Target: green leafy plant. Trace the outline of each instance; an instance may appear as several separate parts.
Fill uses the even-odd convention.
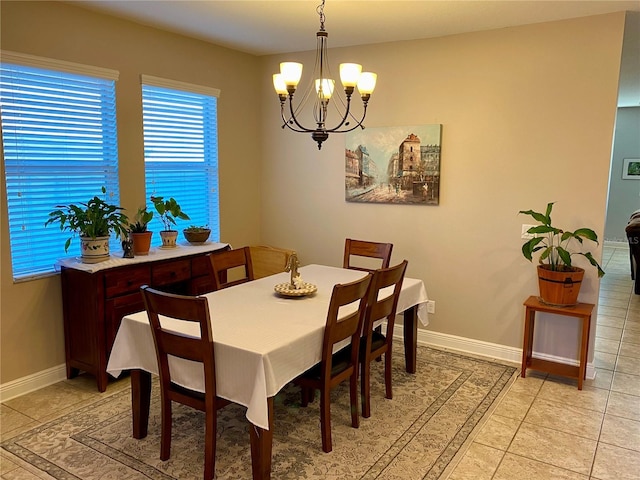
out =
[[[127,235],[128,217],[122,212],[123,208],[108,203],[97,195],[85,203],[62,205],[55,205],[56,210],[49,213],[49,218],[45,223],[45,227],[54,223],[59,223],[61,231],[70,231],[83,237],[93,238],[109,236],[113,230],[118,238],[123,238]],[[73,235],[65,241],[65,252],[69,249]],[[102,193],[106,195],[106,188],[102,186]]]
[[[205,225],[203,226],[199,226],[191,225],[183,230],[184,232],[195,233],[202,233],[208,231],[210,231],[209,227]]]
[[[548,265],[550,270],[559,271],[572,269],[572,255],[583,255],[598,271],[598,278],[606,274],[590,252],[570,251],[569,247],[571,242],[575,240],[582,245],[584,240],[594,241],[598,245],[598,238],[594,230],[587,228],[580,228],[574,231],[565,230],[552,226],[551,212],[554,203],[548,203],[545,214],[530,210],[522,211],[518,213],[528,215],[540,223],[540,225],[529,228],[526,233],[536,235],[523,244],[522,253],[529,261],[533,261],[533,254],[540,251],[539,263]]]
[[[148,224],[152,219],[155,213],[147,211],[147,206],[142,206],[144,207],[139,207],[134,219],[133,223],[130,224],[130,233],[142,233],[147,232]]]
[[[187,214],[183,212],[180,206],[173,197],[172,197],[165,201],[163,197],[156,197],[152,196],[151,200],[157,212],[164,227],[164,231],[168,231],[172,230],[172,225],[176,225],[176,219],[189,220],[190,218]]]

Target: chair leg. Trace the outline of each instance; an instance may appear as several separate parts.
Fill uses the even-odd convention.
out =
[[[385,371],[385,381],[386,399],[392,399],[392,359],[391,361],[392,355],[391,349],[389,346],[385,354],[385,363],[384,367]]]
[[[213,480],[215,475],[215,465],[216,443],[216,435],[217,417],[216,406],[214,405],[214,412],[206,412],[205,439],[205,452],[204,475],[204,480]]]
[[[320,402],[321,425],[322,447],[324,452],[327,453],[332,452],[331,426],[330,405],[330,389],[328,388],[321,389]]]
[[[370,372],[371,374],[370,359],[366,358],[362,361],[361,368],[361,393],[362,411],[362,415],[365,419],[370,417]]]
[[[359,428],[358,395],[358,371],[357,366],[353,368],[353,373],[350,378],[350,404],[351,408],[352,428]]]
[[[170,455],[171,443],[172,419],[172,409],[171,400],[163,398],[162,400],[161,415],[161,446],[160,459],[164,461],[169,459]]]
[[[382,326],[379,326],[375,328],[375,331],[380,334],[382,333]],[[376,361],[378,362],[382,361],[382,356],[380,355],[375,358]]]

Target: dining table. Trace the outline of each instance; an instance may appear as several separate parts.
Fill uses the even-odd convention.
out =
[[[274,396],[287,384],[321,360],[322,342],[328,307],[334,285],[354,281],[366,276],[367,272],[324,265],[311,264],[299,268],[300,280],[309,285],[299,294],[286,288],[291,279],[289,273],[284,272],[202,295],[208,300],[213,335],[216,367],[217,396],[246,407],[246,417],[250,423],[250,439],[253,479],[270,479],[274,418]],[[151,374],[158,374],[154,341],[146,311],[123,316],[107,365],[107,372],[116,378],[124,371],[131,371],[133,438],[145,438],[147,431],[151,393]],[[408,373],[416,373],[417,332],[418,322],[427,327],[429,321],[426,308],[427,294],[423,280],[404,277],[396,311],[403,314],[405,366]],[[173,382],[196,391],[204,392],[204,373],[202,364],[173,357],[170,364]],[[198,327],[176,319],[162,318],[163,327],[188,335],[199,336]],[[391,286],[380,293],[381,298],[392,293]]]

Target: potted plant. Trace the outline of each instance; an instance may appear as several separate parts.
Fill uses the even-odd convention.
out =
[[[148,225],[155,213],[147,211],[147,206],[139,207],[134,219],[133,223],[131,223],[129,228],[130,236],[133,242],[134,255],[148,255],[150,248],[151,240],[153,232],[148,230]]]
[[[156,197],[152,196],[151,200],[159,216],[164,228],[160,233],[162,241],[162,248],[175,248],[178,231],[172,229],[172,225],[176,225],[176,219],[189,220],[190,218],[181,208],[177,201],[172,197],[165,201],[163,197]]]
[[[45,226],[54,223],[59,223],[60,230],[73,232],[72,236],[65,241],[65,251],[66,253],[75,234],[79,235],[81,243],[81,258],[84,263],[95,263],[109,259],[109,239],[111,232],[115,232],[118,239],[127,236],[128,217],[122,212],[123,208],[108,203],[96,195],[86,203],[63,205],[57,205],[53,211],[49,213],[49,219],[45,222]],[[106,189],[102,186],[102,193],[106,194]]]
[[[207,226],[198,226],[192,225],[182,230],[187,242],[194,244],[200,244],[206,242],[210,235],[211,231]]]
[[[583,255],[597,270],[598,278],[606,274],[590,252],[577,251],[569,249],[572,242],[582,245],[585,239],[598,244],[598,238],[594,230],[587,228],[580,228],[574,231],[570,231],[558,228],[552,225],[551,213],[554,202],[548,203],[545,214],[530,210],[518,212],[530,216],[541,224],[528,229],[526,232],[535,236],[522,245],[522,253],[529,261],[533,261],[533,253],[540,252],[538,269],[540,296],[542,301],[549,304],[565,306],[576,304],[584,272],[583,268],[572,266],[572,255]]]

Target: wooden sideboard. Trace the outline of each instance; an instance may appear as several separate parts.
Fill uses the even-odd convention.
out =
[[[182,246],[170,250],[153,249],[148,256],[138,256],[133,259],[117,258],[113,257],[108,261],[90,265],[79,263],[74,259],[67,259],[60,262],[63,303],[66,367],[67,378],[73,378],[83,371],[96,376],[98,391],[105,392],[108,382],[107,363],[122,317],[128,314],[144,310],[144,305],[139,289],[143,284],[174,293],[197,295],[213,290],[213,283],[210,278],[207,255],[212,252],[227,249],[229,245],[212,243],[208,245],[194,246]]]

